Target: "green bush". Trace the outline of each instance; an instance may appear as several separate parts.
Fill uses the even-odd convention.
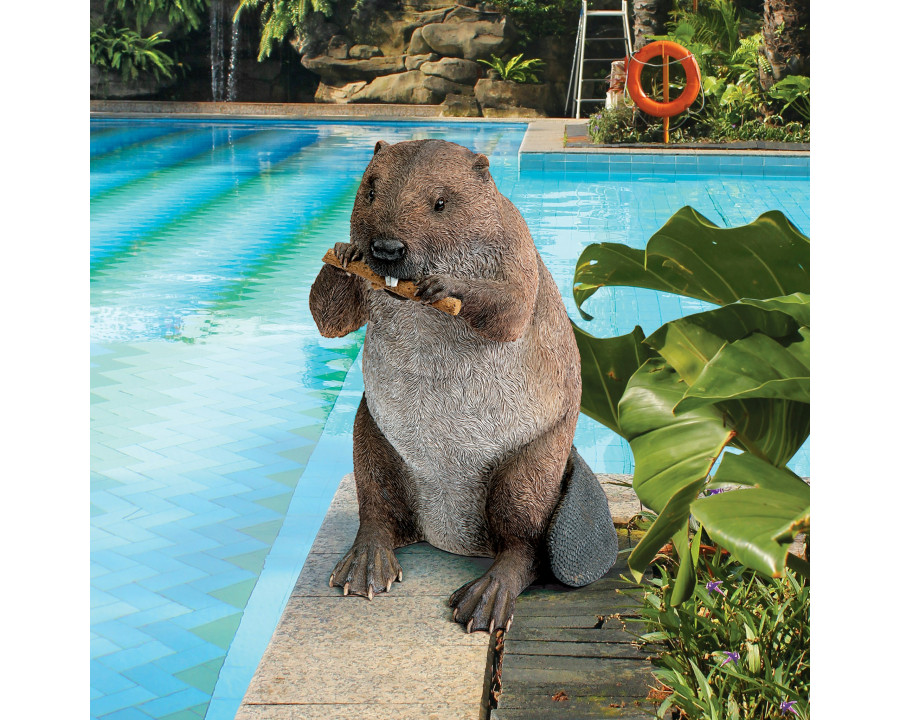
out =
[[[126,82],[136,80],[142,75],[151,74],[157,79],[173,77],[174,60],[157,47],[169,41],[161,37],[161,33],[156,33],[146,38],[141,37],[136,31],[125,28],[114,28],[105,24],[91,30],[90,45],[90,59],[92,64],[102,68],[118,71]]]
[[[810,594],[808,582],[789,571],[783,579],[770,579],[749,569],[718,552],[698,567],[699,581],[690,598],[676,607],[673,603],[673,580],[664,566],[658,566],[660,576],[651,580],[651,588],[631,591],[642,596],[640,619],[633,622],[644,631],[639,640],[659,653],[654,662],[654,676],[672,692],[659,707],[660,718],[672,704],[689,717],[728,720],[794,717],[803,720],[809,718],[810,664]]]
[[[500,12],[510,17],[523,36],[523,44],[527,44],[538,38],[551,36],[566,37],[575,34],[582,0],[551,0],[544,2],[537,0],[494,0],[493,3]]]

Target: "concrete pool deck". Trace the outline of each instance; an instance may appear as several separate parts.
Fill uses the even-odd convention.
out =
[[[487,633],[468,634],[452,620],[447,598],[458,587],[482,574],[491,560],[464,557],[442,552],[422,542],[396,551],[404,572],[404,581],[370,601],[361,597],[344,597],[339,588],[329,588],[328,579],[335,564],[352,544],[358,525],[356,495],[352,475],[344,476],[276,629],[241,704],[235,720],[315,720],[331,718],[414,720],[482,720],[488,717],[495,654]],[[608,496],[615,523],[622,526],[641,508],[632,490],[622,484],[629,476],[598,475]],[[649,667],[645,657],[633,655],[611,659],[610,674],[626,674],[633,681],[645,668],[647,687],[639,687],[642,699],[649,690]],[[513,622],[513,628],[530,625],[527,614]],[[599,588],[604,582],[621,583],[612,575],[594,584]],[[545,596],[548,590],[541,588],[532,593]],[[602,603],[597,605],[597,612],[605,612]]]

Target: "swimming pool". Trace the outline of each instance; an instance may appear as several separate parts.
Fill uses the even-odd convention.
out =
[[[779,208],[805,233],[809,234],[809,177],[773,171],[763,178],[754,165],[731,165],[712,174],[667,172],[666,160],[623,167],[567,166],[550,157],[537,167],[520,167],[518,150],[526,125],[515,123],[381,123],[221,120],[93,119],[91,124],[92,582],[92,716],[99,718],[232,718],[342,475],[351,469],[350,429],[362,386],[358,363],[362,332],[329,341],[318,336],[307,308],[308,291],[325,250],[346,237],[356,185],[376,142],[441,137],[488,154],[496,183],[521,211],[574,319],[578,317],[570,291],[575,258],[586,244],[606,240],[641,246],[677,209],[688,204],[721,225],[744,224],[768,209]],[[596,335],[622,334],[638,323],[649,331],[665,321],[707,307],[698,301],[622,288],[599,291],[586,307],[596,319],[578,324]],[[584,417],[575,436],[580,452],[597,472],[630,472],[633,466],[627,444]],[[791,466],[808,475],[807,445]]]

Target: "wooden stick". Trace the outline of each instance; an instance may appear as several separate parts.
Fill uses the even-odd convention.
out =
[[[332,249],[329,249],[323,258],[323,262],[361,277],[370,282],[375,289],[387,289],[391,292],[411,300],[422,302],[422,299],[416,296],[417,286],[412,280],[399,280],[397,286],[388,288],[383,277],[375,273],[362,261],[349,262],[345,269]],[[455,316],[460,312],[461,304],[459,299],[451,297],[446,297],[430,305],[435,308],[450,315]]]

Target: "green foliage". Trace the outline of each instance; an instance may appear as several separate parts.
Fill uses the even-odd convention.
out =
[[[139,33],[155,14],[165,18],[171,24],[196,30],[200,28],[205,21],[204,17],[208,4],[207,0],[105,0],[105,6],[107,14],[114,13],[120,24],[135,28]]]
[[[771,69],[762,51],[761,18],[732,0],[705,0],[698,4],[698,11],[693,13],[690,2],[672,11],[667,35],[653,37],[657,40],[671,40],[684,46],[693,54],[700,68],[702,81],[702,105],[696,101],[689,114],[675,121],[670,131],[670,143],[744,141],[809,142],[809,78],[797,76],[786,78],[766,92],[762,87],[760,77]],[[591,117],[588,131],[595,143],[663,142],[664,127],[662,119],[645,117],[637,111],[618,108],[606,117],[610,111],[603,111]],[[648,66],[642,79],[646,86],[659,85],[661,70]],[[674,92],[678,93],[683,84],[673,80]]]
[[[582,358],[583,410],[627,439],[635,456],[634,489],[643,504],[658,514],[657,520],[628,558],[636,578],[670,537],[683,561],[675,601],[689,597],[693,582],[687,537],[691,514],[702,520],[710,535],[747,565],[776,577],[784,573],[790,541],[796,532],[809,529],[809,488],[784,466],[809,436],[809,241],[778,211],[766,213],[749,225],[728,229],[719,228],[688,206],[674,215],[649,241],[645,251],[614,243],[591,244],[578,258],[572,289],[579,311],[599,287],[630,286],[683,295],[715,304],[721,307],[668,322],[646,339],[641,328],[619,338],[597,339],[578,329],[576,336]],[[699,498],[703,489],[727,484],[747,487],[726,497]],[[726,458],[712,479],[709,473],[727,445],[745,454]]]
[[[688,599],[676,607],[673,601],[675,583],[665,568],[659,567],[660,577],[651,580],[651,589],[642,588],[628,591],[642,596],[641,617],[633,622],[646,631],[639,639],[660,654],[654,661],[654,676],[672,691],[659,708],[658,718],[673,704],[689,717],[728,720],[789,717],[809,719],[810,663],[810,597],[808,581],[788,571],[783,579],[769,579],[718,553],[698,565],[698,583]],[[793,703],[790,711],[782,710],[782,703]]]
[[[500,12],[510,17],[523,36],[524,44],[528,44],[539,38],[552,36],[565,37],[574,35],[581,6],[581,0],[550,0],[545,2],[538,0],[494,0],[494,4]]]
[[[783,111],[792,109],[803,118],[808,121],[810,117],[810,77],[792,75],[784,78],[769,89],[769,96],[784,103]]]
[[[245,9],[261,7],[260,18],[262,29],[258,57],[260,61],[269,56],[276,44],[297,31],[302,31],[313,12],[319,12],[328,17],[332,15],[334,0],[241,0],[234,14],[235,21]]]
[[[478,61],[485,64],[497,72],[502,80],[507,80],[519,83],[539,83],[539,78],[537,73],[541,71],[541,66],[545,63],[541,60],[536,58],[522,60],[522,54],[517,55],[506,61],[492,54],[490,62],[484,59]]]
[[[146,38],[141,37],[136,31],[126,28],[114,28],[105,24],[91,30],[90,47],[90,56],[91,64],[104,68],[119,71],[124,81],[137,80],[141,75],[152,74],[158,81],[161,77],[172,78],[175,64],[172,58],[157,47],[168,41],[158,32]]]

